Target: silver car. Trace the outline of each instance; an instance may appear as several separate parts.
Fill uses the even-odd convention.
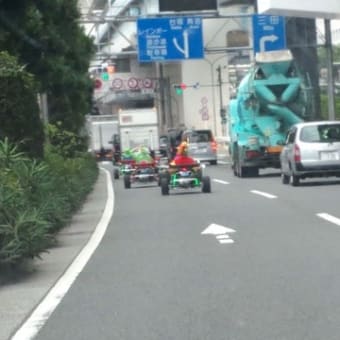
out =
[[[340,121],[316,121],[300,123],[293,125],[288,132],[285,145],[282,150],[280,156],[282,184],[287,184],[291,183],[294,186],[299,186],[300,180],[309,177],[314,177],[335,176],[340,177]]]
[[[213,165],[217,165],[217,144],[214,138],[211,130],[207,129],[201,129],[199,130],[188,130],[184,131],[182,136],[182,140],[186,140],[188,144],[188,154],[189,156],[202,162],[208,162]]]

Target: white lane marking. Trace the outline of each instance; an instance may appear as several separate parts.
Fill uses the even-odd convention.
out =
[[[263,196],[267,198],[273,199],[278,197],[277,196],[264,192],[256,190],[252,190],[249,192],[251,192],[258,195]]]
[[[340,226],[340,219],[327,213],[318,213],[317,216],[332,223],[337,225]]]
[[[111,179],[110,172],[103,168],[99,168],[103,171],[105,171],[107,180],[107,188],[108,196],[103,214],[94,232],[88,242],[81,251],[63,275],[52,288],[39,305],[35,309],[19,330],[15,333],[11,340],[31,340],[34,338],[61,301],[77,277],[83,269],[100,243],[105,233],[113,213],[114,203],[114,193]]]
[[[213,179],[214,182],[227,185],[227,184],[231,184],[229,182],[217,179]]]

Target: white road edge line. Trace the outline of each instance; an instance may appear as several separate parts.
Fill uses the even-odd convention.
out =
[[[101,218],[96,227],[94,232],[88,242],[81,251],[65,272],[59,279],[42,301],[34,310],[25,322],[14,335],[10,340],[30,340],[34,338],[56,308],[63,298],[77,277],[82,271],[96,249],[99,245],[107,229],[113,213],[114,203],[114,194],[111,176],[109,171],[103,168],[99,168],[106,173],[108,198],[107,199],[104,211]]]
[[[264,192],[263,192],[256,190],[251,190],[250,192],[258,195],[263,196],[267,198],[273,199],[277,198],[277,196]]]
[[[330,222],[339,226],[340,226],[340,219],[327,213],[317,213],[319,214],[315,214],[319,217]]]
[[[217,179],[213,179],[214,182],[227,185],[227,184],[231,184],[229,182]]]

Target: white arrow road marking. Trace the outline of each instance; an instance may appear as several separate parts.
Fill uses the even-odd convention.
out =
[[[256,190],[252,190],[249,192],[251,192],[258,195],[264,196],[264,197],[272,199],[277,198],[277,196],[264,192],[263,192]]]
[[[210,224],[206,229],[201,232],[202,235],[215,235],[217,240],[221,244],[230,244],[235,242],[233,241],[227,233],[231,233],[236,232],[236,230],[216,224]]]
[[[337,225],[340,226],[340,219],[331,215],[327,213],[318,213],[317,216],[332,223]]]
[[[222,235],[215,236],[217,237],[215,238],[219,240],[222,239],[226,239],[230,238],[230,236],[226,234]]]
[[[210,224],[206,229],[201,232],[202,236],[204,234],[221,235],[228,233],[236,232],[234,229],[228,228],[221,225],[215,224]]]
[[[227,185],[227,184],[231,184],[229,182],[217,179],[213,179],[214,182]]]
[[[234,240],[230,239],[226,239],[222,240],[219,240],[219,243],[224,244],[230,244],[234,243]]]

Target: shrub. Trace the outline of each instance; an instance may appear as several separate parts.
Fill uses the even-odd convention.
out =
[[[87,195],[92,189],[98,175],[98,169],[95,159],[87,153],[78,152],[75,158],[65,158],[56,151],[61,149],[54,147],[46,147],[44,161],[38,161],[28,157],[23,153],[19,152],[17,146],[10,144],[6,138],[4,141],[0,141],[0,264],[6,263],[17,264],[28,258],[39,257],[42,252],[46,251],[59,230],[67,225],[74,212],[80,207]]]

